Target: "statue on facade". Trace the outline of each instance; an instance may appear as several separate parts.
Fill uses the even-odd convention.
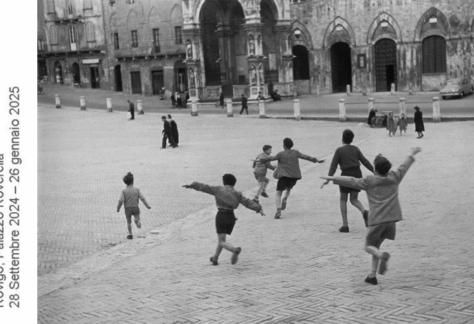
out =
[[[252,86],[256,86],[258,85],[257,74],[257,70],[255,66],[256,65],[252,65],[250,72],[250,85]]]
[[[249,47],[249,56],[254,56],[255,54],[255,45],[254,38],[252,34],[250,34],[249,37],[248,45]]]
[[[191,41],[188,40],[186,43],[186,48],[187,58],[189,59],[193,59],[193,52],[192,45]]]

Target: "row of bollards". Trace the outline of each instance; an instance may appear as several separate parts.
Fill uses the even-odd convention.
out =
[[[80,110],[85,111],[87,107],[86,106],[86,101],[85,96],[80,96],[79,104]],[[138,114],[144,114],[144,112],[142,100],[138,99],[136,103],[137,109]],[[107,111],[109,112],[113,112],[112,98],[106,98],[106,103]],[[61,100],[59,95],[55,93],[55,106],[58,110],[62,107],[61,104]]]

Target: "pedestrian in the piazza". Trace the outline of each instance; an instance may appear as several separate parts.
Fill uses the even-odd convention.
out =
[[[140,199],[148,209],[151,209],[145,198],[137,187],[134,187],[134,177],[132,173],[128,172],[123,178],[126,188],[122,190],[119,199],[117,208],[117,212],[119,212],[123,203],[127,224],[127,228],[128,232],[127,239],[133,239],[131,220],[132,216],[134,217],[134,221],[138,229],[142,228],[141,227],[140,213],[139,204]]]
[[[170,98],[172,106],[175,107],[176,105],[176,101],[175,92],[171,92],[171,94]]]
[[[369,112],[368,118],[367,122],[369,126],[374,127],[375,125],[375,119],[377,110],[375,108],[371,108],[371,110]]]
[[[261,162],[260,159],[270,157],[272,150],[272,145],[264,145],[262,149],[263,152],[259,154],[256,158],[253,163],[254,175],[259,185],[254,201],[259,201],[259,197],[260,195],[266,198],[269,196],[266,192],[266,187],[270,180],[266,177],[267,169],[275,170],[275,168],[269,161],[265,162]]]
[[[276,212],[274,218],[276,219],[280,219],[282,210],[285,210],[287,206],[287,201],[291,190],[298,180],[302,178],[299,163],[299,159],[302,159],[310,161],[314,163],[322,163],[325,161],[304,154],[294,149],[292,149],[294,144],[290,138],[285,138],[283,141],[283,151],[280,152],[273,156],[261,158],[258,161],[263,163],[276,160],[278,163],[277,167],[274,172],[274,178],[278,179],[275,198],[276,206]],[[282,196],[284,191],[286,192],[282,199]]]
[[[135,119],[134,115],[135,117],[135,107],[133,103],[129,100],[127,100],[127,101],[129,105],[129,110],[130,116],[129,120],[133,120]]]
[[[214,265],[218,265],[218,260],[223,248],[232,253],[231,260],[231,264],[237,263],[239,255],[242,251],[242,247],[235,247],[226,241],[226,236],[232,233],[236,220],[234,213],[234,210],[241,204],[247,208],[255,211],[263,216],[264,214],[261,206],[258,202],[248,199],[240,192],[235,190],[234,187],[237,181],[234,175],[230,174],[224,174],[222,178],[223,182],[223,186],[212,186],[198,182],[193,182],[188,185],[184,185],[183,187],[207,193],[214,196],[218,210],[215,221],[218,243],[214,255],[210,257],[210,262]]]
[[[168,115],[168,119],[170,126],[170,134],[172,138],[172,142],[174,145],[174,147],[177,147],[179,143],[179,133],[177,124],[175,120],[173,120],[171,115],[169,113]],[[171,140],[170,143],[171,145]]]
[[[242,93],[241,98],[241,107],[240,114],[241,114],[245,111],[248,116],[248,101],[244,93],[243,95]]]
[[[162,149],[166,149],[167,144],[167,140],[169,140],[172,147],[174,147],[174,141],[172,136],[170,123],[167,121],[166,116],[162,116],[163,127],[162,134]]]
[[[398,196],[399,185],[408,170],[415,160],[414,156],[421,151],[421,147],[411,148],[411,153],[399,167],[394,171],[390,171],[391,167],[390,161],[380,154],[376,156],[374,162],[375,174],[360,178],[341,176],[324,176],[320,178],[332,181],[336,184],[360,190],[365,190],[367,193],[369,204],[368,228],[365,245],[365,251],[372,256],[371,270],[364,282],[375,285],[378,283],[376,276],[377,273],[383,275],[387,270],[387,265],[390,255],[388,252],[381,252],[380,247],[384,239],[394,240],[396,232],[396,222],[402,220],[402,213]]]
[[[425,135],[423,133],[425,130],[424,125],[422,111],[421,113],[420,107],[416,106],[414,108],[415,110],[414,115],[415,131],[417,132],[418,136],[417,138],[421,138]]]
[[[222,90],[223,89],[221,89],[219,97],[219,105],[222,107],[220,108],[224,108],[224,94]]]
[[[407,133],[408,120],[405,113],[401,112],[399,117],[398,124],[398,125],[400,132],[400,137],[402,134],[403,131],[406,135],[406,131]]]
[[[341,176],[351,176],[357,178],[362,178],[362,172],[360,166],[361,162],[366,169],[372,172],[374,171],[372,164],[368,161],[357,146],[351,144],[354,138],[354,133],[349,129],[343,130],[342,139],[342,143],[343,145],[336,149],[329,169],[328,176],[334,176],[338,165],[341,170]],[[348,197],[351,204],[359,210],[364,220],[365,226],[367,226],[368,212],[363,205],[358,199],[359,189],[355,189],[350,187],[340,186],[340,208],[342,219],[342,227],[339,228],[339,231],[345,233],[349,232],[349,229],[347,215],[347,203]],[[327,180],[321,187],[329,183]]]
[[[386,127],[388,131],[388,133],[390,137],[396,135],[397,126],[397,122],[396,122],[394,117],[393,112],[389,112],[387,116],[387,122]]]

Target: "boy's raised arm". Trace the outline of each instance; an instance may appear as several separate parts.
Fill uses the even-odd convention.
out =
[[[415,160],[414,157],[417,154],[421,151],[421,147],[416,147],[411,149],[411,153],[410,154],[405,160],[398,168],[397,170],[393,172],[398,182],[402,182],[401,181]]]
[[[139,198],[148,209],[152,209],[151,208],[147,202],[145,198],[141,193],[139,190],[138,193]]]
[[[324,161],[324,159],[320,160],[315,157],[312,157],[302,153],[298,151],[298,157],[302,159],[310,161],[314,163],[323,163]]]
[[[366,190],[368,186],[366,180],[362,178],[363,179],[346,176],[321,176],[321,178],[326,180],[328,181],[332,181],[335,183],[334,184],[352,188],[362,190]]]
[[[262,215],[264,215],[263,212],[263,210],[260,204],[257,202],[253,200],[251,200],[247,198],[242,194],[241,194],[239,202],[247,208],[253,210]]]
[[[188,189],[192,189],[203,192],[213,195],[215,194],[216,187],[215,186],[211,186],[206,184],[195,181],[190,184],[186,185],[183,185],[183,187]]]

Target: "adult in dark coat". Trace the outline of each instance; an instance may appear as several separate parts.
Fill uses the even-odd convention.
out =
[[[245,111],[248,116],[248,101],[245,95],[243,93],[241,96],[241,109],[240,114],[241,114]]]
[[[172,118],[172,117],[169,113],[168,116],[168,121],[170,125],[170,132],[171,136],[170,139],[170,143],[173,147],[177,147],[179,143],[179,134],[177,124]]]
[[[367,122],[369,126],[372,126],[370,127],[376,126],[371,123],[374,122],[375,124],[375,119],[377,110],[374,108],[372,108],[369,113]]]
[[[221,91],[221,92],[219,96],[219,105],[222,107],[220,108],[224,108],[224,94],[222,90]]]
[[[134,104],[129,100],[126,101],[129,103],[129,111],[131,115],[130,120],[134,120],[134,116],[135,110]]]
[[[417,106],[414,107],[415,111],[414,116],[415,130],[418,134],[418,137],[416,138],[421,138],[424,136],[423,131],[425,131],[422,113],[419,107]]]
[[[162,116],[163,125],[162,136],[163,134],[162,141],[162,149],[166,149],[167,141],[169,138],[171,146],[174,146],[174,141],[171,132],[171,127],[169,123],[166,119],[166,116]]]

